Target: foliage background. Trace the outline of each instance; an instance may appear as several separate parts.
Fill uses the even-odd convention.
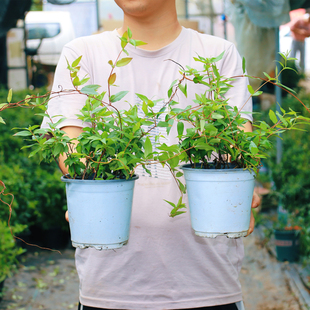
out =
[[[283,134],[282,141],[283,152],[281,161],[278,165],[276,162],[276,146],[270,150],[270,157],[264,163],[269,168],[270,174],[269,181],[274,182],[274,187],[275,191],[273,197],[277,199],[277,204],[281,206],[288,211],[295,224],[302,227],[301,240],[301,253],[306,256],[310,256],[310,176],[309,172],[310,154],[310,146],[309,125],[304,125],[300,127],[301,131],[292,130]],[[309,112],[292,96],[288,95],[283,101],[282,106],[286,111],[291,108],[295,111],[305,116],[309,117]],[[310,96],[302,88],[297,95],[307,107],[310,108]],[[268,116],[266,112],[260,115],[256,115],[256,117],[268,122]],[[276,104],[271,109],[276,110]],[[277,142],[274,140],[274,147]]]
[[[61,174],[56,164],[50,164],[40,163],[40,159],[37,155],[28,159],[29,149],[20,150],[26,144],[21,137],[13,137],[14,132],[10,128],[19,127],[26,127],[30,124],[41,124],[41,117],[36,116],[31,109],[23,108],[17,109],[6,109],[1,114],[7,125],[0,124],[1,128],[0,143],[0,178],[5,184],[7,188],[7,192],[11,192],[15,197],[13,205],[12,224],[25,224],[29,226],[35,225],[45,230],[56,227],[60,227],[64,230],[68,230],[68,226],[64,219],[64,210],[66,210],[65,186],[60,180]],[[0,204],[0,220],[7,220],[9,215],[9,211],[6,205]],[[13,93],[13,100],[16,102],[25,98],[26,94],[32,94],[28,91],[22,91]],[[0,102],[6,102],[7,91],[0,89]],[[40,94],[46,93],[46,90],[41,90]]]

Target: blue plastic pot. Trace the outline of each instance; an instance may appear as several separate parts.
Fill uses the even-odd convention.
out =
[[[236,238],[246,236],[250,224],[251,206],[254,188],[254,180],[255,174],[247,170],[239,169],[211,169],[191,168],[190,164],[180,167],[184,171],[184,175],[186,182],[191,220],[192,227],[196,235],[203,237],[214,238],[220,235],[225,235],[230,238]]]
[[[91,247],[99,250],[119,248],[128,243],[134,185],[139,176],[135,176],[128,180],[87,180],[69,179],[65,177],[60,178],[66,183],[67,202],[72,245],[73,247],[84,248]]]

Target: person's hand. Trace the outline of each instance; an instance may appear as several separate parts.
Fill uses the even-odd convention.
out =
[[[65,214],[65,218],[68,223],[69,221],[68,210],[67,212],[66,210]]]
[[[260,205],[261,201],[261,200],[258,194],[254,191],[252,201],[251,208],[256,208]],[[251,209],[251,215],[249,228],[246,236],[250,235],[254,230],[255,223],[254,214],[253,216],[253,212]]]

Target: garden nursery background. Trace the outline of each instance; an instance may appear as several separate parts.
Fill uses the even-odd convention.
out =
[[[24,293],[15,293],[23,290],[24,284],[18,280],[14,281],[8,277],[28,276],[24,272],[36,260],[39,275],[51,275],[54,279],[62,270],[54,264],[58,254],[45,251],[13,238],[9,224],[16,235],[28,243],[63,251],[63,263],[67,264],[66,258],[73,260],[68,223],[63,219],[67,206],[64,183],[60,181],[61,173],[57,165],[40,162],[39,154],[29,158],[29,149],[23,149],[24,137],[13,137],[15,127],[21,128],[41,123],[41,116],[36,116],[32,109],[25,108],[1,110],[1,103],[7,102],[9,89],[13,89],[12,103],[21,101],[28,95],[43,95],[51,89],[53,74],[63,46],[76,37],[114,29],[121,25],[122,14],[113,0],[2,0],[0,6],[0,118],[5,124],[0,121],[0,274],[0,309],[49,309],[47,305],[42,308],[31,307],[34,298],[26,300]],[[256,189],[262,198],[261,206],[255,211],[256,225],[256,237],[262,247],[291,269],[295,282],[301,283],[299,289],[299,308],[290,307],[286,309],[307,309],[310,299],[307,294],[310,287],[310,151],[309,125],[305,125],[299,129],[286,132],[281,139],[274,139],[269,159],[264,159],[256,180]],[[294,40],[290,32],[291,22],[309,12],[310,1],[304,0],[287,1],[231,0],[177,0],[178,13],[181,24],[202,32],[222,37],[235,43],[241,55],[247,59],[247,70],[249,75],[265,78],[263,71],[272,77],[280,65],[275,60],[282,61],[278,53],[291,50]],[[310,38],[307,38],[301,48],[287,64],[294,70],[286,70],[281,76],[282,83],[295,91],[298,97],[308,109],[310,105]],[[309,118],[308,110],[288,92],[267,83],[262,89],[265,93],[253,98],[254,119],[271,124],[269,110],[279,111],[279,105],[286,110],[291,109]],[[77,281],[73,267],[69,264],[64,267],[63,281]],[[34,281],[35,290],[42,293],[48,289],[48,285],[38,276]],[[14,194],[11,218],[8,224],[9,208],[13,197],[7,193]],[[257,79],[250,82],[254,89],[260,86],[261,81]],[[258,306],[251,309],[270,309]],[[70,303],[65,308],[76,307]],[[292,239],[288,241],[288,231]],[[251,268],[250,262],[246,268]]]

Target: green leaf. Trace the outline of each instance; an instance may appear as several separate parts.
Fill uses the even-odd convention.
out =
[[[130,39],[129,43],[134,46],[137,47],[138,46],[145,45],[148,43],[142,42],[144,41]]]
[[[73,86],[79,86],[80,85],[80,81],[78,76],[77,76],[73,79],[72,84],[73,82]]]
[[[132,132],[133,130],[133,133],[140,129],[140,122],[137,122],[133,127]]]
[[[37,148],[29,154],[29,157],[33,157],[37,152],[41,150],[41,148],[39,147]]]
[[[169,201],[165,200],[164,201],[166,202],[174,208],[177,206],[173,203]]]
[[[217,62],[223,58],[225,51],[223,52],[218,56],[214,58],[211,58],[211,62],[215,63],[216,62]]]
[[[147,137],[144,144],[145,157],[147,157],[151,152],[152,154],[152,144],[149,138],[150,137]]]
[[[247,87],[251,95],[255,94],[254,93],[254,91],[251,85],[248,85]]]
[[[275,124],[279,121],[278,120],[276,116],[276,115],[273,110],[270,110],[269,113],[269,117],[271,121]]]
[[[124,36],[120,38],[121,40],[121,46],[123,50],[124,50],[124,49],[126,46],[128,42],[127,33],[126,31],[123,35]],[[125,39],[125,35],[126,33],[126,37]]]
[[[28,104],[32,98],[32,96],[28,95],[26,95],[25,99],[25,103]]]
[[[168,97],[170,98],[172,94],[173,88],[176,84],[178,81],[179,80],[174,80],[170,86],[168,92]]]
[[[118,67],[122,67],[130,63],[132,59],[133,58],[127,57],[121,59],[118,61],[117,60],[116,66]]]
[[[204,119],[200,120],[200,131],[203,132],[204,132],[205,123],[206,123]]]
[[[6,124],[2,117],[0,117],[0,123],[5,124]]]
[[[140,100],[141,99],[143,101],[148,102],[149,99],[144,95],[136,93],[136,94]]]
[[[220,114],[216,113],[212,113],[211,117],[214,119],[221,119],[225,117]]]
[[[80,61],[82,57],[82,55],[79,57],[74,61],[73,60],[72,67],[77,67],[80,62]]]
[[[253,96],[258,96],[262,94],[264,92],[262,91],[258,91],[254,93]]]
[[[249,147],[250,150],[253,155],[254,153],[254,155],[258,153],[258,149],[256,144],[252,141],[251,140]]]
[[[91,79],[89,78],[84,78],[80,81],[80,85],[82,85],[89,81]]]
[[[169,127],[169,124],[167,122],[161,121],[159,123],[158,121],[157,127]]]
[[[179,171],[176,173],[176,177],[178,177],[178,178],[183,176],[183,173]]]
[[[177,125],[177,131],[179,136],[182,136],[183,135],[184,127],[184,123],[182,122],[178,122]]]
[[[101,85],[97,85],[93,84],[95,85],[90,85],[84,86],[81,90],[81,92],[87,95],[97,95],[97,91],[100,86]]]
[[[12,136],[32,136],[32,133],[28,131],[21,131],[16,133]]]
[[[184,85],[184,86],[181,84],[179,84],[179,88],[185,96],[186,98],[187,96],[187,84]]]
[[[215,148],[205,143],[198,143],[195,145],[195,149],[199,149],[207,151],[215,151]]]
[[[142,110],[146,116],[148,114],[148,110],[147,105],[145,101],[143,101],[142,108]]]
[[[4,103],[0,104],[0,109],[1,109],[8,105],[8,103]]]
[[[280,83],[277,83],[277,85],[278,85],[293,93],[296,94],[296,91]]]
[[[265,72],[262,73],[269,79],[267,80],[274,80],[276,79],[271,77]]]
[[[8,103],[10,103],[12,99],[12,89],[10,89],[8,93],[7,99]]]
[[[122,92],[118,92],[117,94],[111,96],[110,98],[110,102],[114,103],[115,102],[119,101],[130,91],[120,91]]]
[[[245,75],[246,69],[246,62],[244,56],[242,60],[242,66],[243,72]]]
[[[129,27],[127,29],[128,38],[131,39],[132,37],[132,33]]]

